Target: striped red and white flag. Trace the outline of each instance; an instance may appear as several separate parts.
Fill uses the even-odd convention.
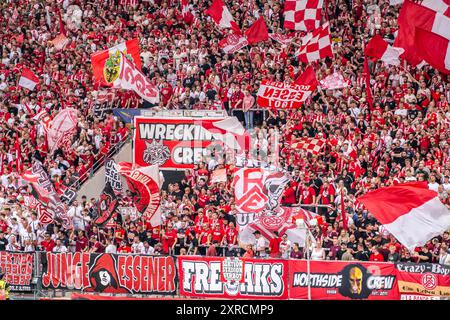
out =
[[[450,212],[445,205],[441,203],[438,193],[429,189],[426,182],[411,182],[380,189],[368,193],[356,199],[365,206],[382,225],[406,247],[412,251],[415,247],[424,245],[430,239],[441,234],[450,228]]]
[[[21,76],[19,80],[19,85],[30,90],[34,90],[35,86],[39,83],[39,78],[29,69],[24,67],[22,70],[22,72]]]

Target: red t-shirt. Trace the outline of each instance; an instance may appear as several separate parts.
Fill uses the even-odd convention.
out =
[[[131,253],[132,249],[131,251],[131,247],[127,246],[122,246],[124,247],[120,247],[117,249],[117,253]]]
[[[269,246],[271,254],[279,253],[280,252],[279,248],[280,246],[281,238],[274,238],[270,240]]]
[[[177,236],[177,232],[174,228],[172,231],[168,232],[165,233],[165,237],[162,237],[162,242],[163,252],[165,253],[169,253],[169,248],[173,246],[174,243]]]
[[[41,244],[45,251],[50,252],[52,251],[55,246],[55,243],[53,239],[52,239],[48,241],[45,240],[41,242]]]
[[[384,258],[382,254],[380,253],[374,254],[372,253],[369,260],[372,261],[384,262]]]
[[[224,234],[223,230],[222,229],[218,230],[216,229],[211,232],[212,238],[212,242],[217,241],[220,243],[222,241]]]
[[[226,240],[228,244],[236,244],[237,240],[238,231],[235,229],[228,228],[225,233],[226,235]]]

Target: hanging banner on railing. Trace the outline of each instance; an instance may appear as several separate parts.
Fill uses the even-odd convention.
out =
[[[33,254],[27,253],[22,253],[0,252],[0,268],[2,273],[4,273],[4,279],[10,287],[10,291],[16,291],[25,292],[32,291],[31,284],[33,273]]]
[[[43,253],[44,268],[42,278],[42,287],[47,288],[77,290],[82,290],[86,292],[111,293],[140,293],[163,294],[176,294],[176,270],[174,258],[170,256],[122,255],[118,254],[94,254],[75,252],[77,253]]]
[[[408,295],[408,297],[402,297],[402,299],[410,298],[415,300],[428,299],[425,297],[441,297],[450,298],[450,266],[436,264],[420,263],[422,264],[410,263],[397,263],[396,266],[397,271],[399,292],[403,295]],[[423,296],[421,297],[415,297],[417,296]]]
[[[356,300],[360,299],[375,300],[399,300],[398,284],[394,264],[384,263],[348,262],[336,261],[310,261],[310,270],[311,296],[312,300]],[[295,299],[308,299],[308,274],[307,261],[303,260],[289,260],[290,298]]]
[[[179,256],[177,260],[180,288],[180,295],[184,296],[221,298],[234,299],[288,299],[288,294],[287,278],[288,270],[288,262],[285,260],[228,258],[220,257],[205,257]]]
[[[212,118],[160,117],[156,118],[134,117],[134,124],[135,129],[134,138],[134,162],[138,165],[142,166],[157,165],[163,169],[188,169],[193,168],[195,163],[198,163],[203,160],[206,155],[210,156],[213,150],[217,156],[225,147],[241,152],[248,148],[248,139],[242,126],[235,117],[223,118]]]

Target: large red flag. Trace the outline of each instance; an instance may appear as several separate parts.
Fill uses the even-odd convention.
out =
[[[294,82],[295,83],[299,85],[310,85],[312,90],[314,90],[318,85],[318,83],[314,69],[312,66],[308,66],[305,70]]]
[[[400,61],[399,56],[404,52],[404,48],[398,48],[391,46],[379,35],[375,35],[368,43],[364,50],[364,54],[370,57],[374,57],[381,60],[388,65],[396,65],[396,66],[400,65]]]
[[[425,30],[420,28],[416,28],[416,32],[415,36],[416,42],[422,44],[422,45],[417,46],[417,51],[420,56],[428,63],[433,67],[438,70],[446,74],[450,74],[450,29],[448,31],[447,39],[435,33],[431,32]],[[450,28],[450,18],[444,18],[449,21],[447,23],[448,27]]]
[[[119,77],[120,69],[120,52],[127,56],[128,59],[132,61],[137,68],[141,71],[141,65],[139,43],[139,39],[133,39],[110,48],[109,49],[96,52],[91,55],[92,66],[94,75],[97,81],[99,81],[101,85],[110,87],[113,86],[113,82]]]
[[[253,23],[250,28],[245,31],[245,35],[247,36],[247,39],[250,44],[254,44],[260,42],[265,41],[269,39],[269,35],[267,27],[265,22],[263,16],[259,16],[261,17]]]
[[[447,0],[426,0],[421,2],[421,5],[409,1],[405,1],[400,12],[398,20],[399,30],[393,46],[404,48],[405,50],[401,57],[414,65],[419,64],[425,57],[422,56],[423,50],[432,49],[436,46],[434,42],[436,38],[430,35],[433,34],[441,36],[440,42],[450,39],[449,16],[450,18],[450,5]],[[425,54],[426,60],[430,65],[445,66],[444,72],[450,69],[450,52],[445,65],[442,52],[438,52],[434,49]],[[419,28],[428,32],[428,35],[416,37],[416,32]],[[444,52],[447,52],[448,44],[447,45]],[[424,42],[418,42],[419,39]],[[442,47],[441,43],[439,46]]]
[[[426,182],[412,182],[379,189],[368,193],[358,198],[358,201],[365,206],[382,225],[404,245],[411,250],[418,246],[421,246],[434,237],[439,235],[450,228],[450,211],[441,203],[438,193],[429,189]]]

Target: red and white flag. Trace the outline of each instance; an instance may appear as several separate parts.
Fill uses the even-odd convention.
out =
[[[285,29],[290,29],[300,31],[310,31],[318,28],[320,25],[322,17],[322,9],[324,0],[286,0],[284,7],[284,15],[285,19],[284,24]]]
[[[312,91],[313,90],[317,87],[319,83],[317,80],[315,72],[313,67],[312,66],[308,66],[302,74],[295,79],[294,83],[295,83],[299,85],[307,85],[313,87]]]
[[[294,36],[287,35],[278,33],[269,33],[269,37],[275,41],[285,46],[289,46],[292,42],[294,40]]]
[[[322,149],[326,143],[326,139],[310,138],[301,138],[300,140],[295,142],[290,146],[294,149],[301,149],[306,151],[315,155],[319,154]]]
[[[61,33],[52,40],[49,42],[53,44],[56,50],[62,50],[64,47],[69,41],[69,40],[65,35]]]
[[[445,205],[441,203],[438,193],[429,189],[426,182],[410,182],[376,190],[368,193],[358,198],[358,201],[364,205],[382,225],[404,245],[409,249],[412,250],[416,247],[424,245],[430,239],[441,234],[450,228],[450,212]]]
[[[303,219],[308,226],[310,221],[310,220],[316,218],[316,214],[298,207],[280,207],[277,212],[276,216],[264,214],[257,215],[255,219],[249,222],[239,233],[239,242],[243,245],[250,244],[254,244],[255,242],[254,232],[259,231],[267,243],[277,236],[273,233],[276,231],[280,237],[285,233],[289,241],[293,243],[297,243],[301,246],[305,246],[306,234],[306,229],[301,229],[297,228],[296,221],[298,219]]]
[[[137,69],[141,70],[141,65],[139,43],[139,39],[133,39],[120,44],[106,50],[96,52],[91,55],[91,61],[94,75],[96,80],[99,81],[102,86],[113,86],[113,82],[119,77],[121,64],[120,53],[124,54],[136,65]]]
[[[225,4],[222,0],[214,0],[212,4],[209,9],[207,9],[205,13],[211,17],[220,28],[229,28],[233,30],[237,34],[242,34],[240,29],[236,22],[234,21],[233,17]]]
[[[265,108],[290,109],[291,108],[300,108],[306,99],[310,96],[314,89],[309,85],[299,85],[294,83],[288,84],[288,83],[272,81],[267,79],[263,79],[257,93],[257,106]]]
[[[232,34],[220,41],[219,44],[220,48],[226,53],[228,54],[232,54],[240,50],[249,44],[246,37],[237,35],[236,34]]]
[[[450,39],[450,4],[445,0],[423,0],[420,5],[407,0],[401,8],[398,20],[399,29],[398,33],[393,46],[404,48],[405,52],[400,56],[415,66],[423,60],[440,71],[446,73],[450,73],[450,49],[449,45]]]
[[[71,140],[74,134],[76,133],[78,124],[77,110],[72,108],[69,108],[62,110],[56,115],[51,124],[48,130],[47,135],[47,140],[49,149],[51,155],[57,148],[62,147],[68,150],[71,146]]]
[[[211,176],[210,183],[216,183],[227,182],[227,176],[226,169],[217,169],[213,171]]]
[[[344,142],[348,144],[348,145],[347,149],[343,152],[344,155],[353,159],[354,160],[356,160],[358,155],[357,154],[356,148],[354,147],[352,142],[347,140]]]
[[[22,67],[22,72],[21,76],[19,80],[19,85],[30,90],[34,90],[35,86],[39,83],[39,78],[29,69],[24,67],[23,69]]]
[[[322,88],[332,90],[345,88],[349,86],[350,82],[350,80],[344,79],[344,78],[341,73],[335,72],[334,73],[328,76],[319,82]]]
[[[373,57],[382,60],[385,64],[399,66],[400,64],[400,55],[405,51],[403,48],[399,48],[391,46],[379,35],[375,35],[368,43],[364,51],[365,55],[369,57]]]
[[[191,24],[193,21],[194,17],[190,10],[188,2],[188,0],[181,0],[181,9],[183,18],[186,23]]]
[[[307,63],[312,62],[328,57],[333,57],[332,45],[330,33],[329,23],[327,22],[319,28],[315,30],[311,33],[306,36],[302,39],[302,45],[296,54],[301,62]]]
[[[153,104],[158,104],[160,99],[159,95],[159,91],[157,89],[137,67],[121,52],[119,52],[120,57],[118,75],[116,79],[112,83],[114,88],[118,88],[128,90],[132,90],[140,96],[140,97]]]
[[[33,117],[33,120],[35,120],[39,122],[42,126],[44,130],[45,133],[47,133],[49,128],[50,128],[52,119],[51,117],[46,110],[43,109]]]
[[[234,191],[236,208],[239,213],[260,213],[265,209],[272,210],[278,207],[285,187],[289,181],[289,178],[283,172],[273,172],[260,168],[242,168],[235,172],[232,184]]]
[[[255,44],[259,42],[265,41],[269,39],[269,35],[268,30],[266,24],[262,15],[250,26],[250,28],[245,31],[245,34],[249,43],[251,44]]]
[[[126,178],[127,185],[132,194],[133,199],[133,203],[136,208],[142,215],[146,221],[150,222],[152,226],[157,226],[161,224],[161,219],[160,200],[161,202],[160,190],[162,183],[159,172],[159,167],[155,165],[143,167],[135,166],[128,162],[121,162],[117,164],[117,171]]]

